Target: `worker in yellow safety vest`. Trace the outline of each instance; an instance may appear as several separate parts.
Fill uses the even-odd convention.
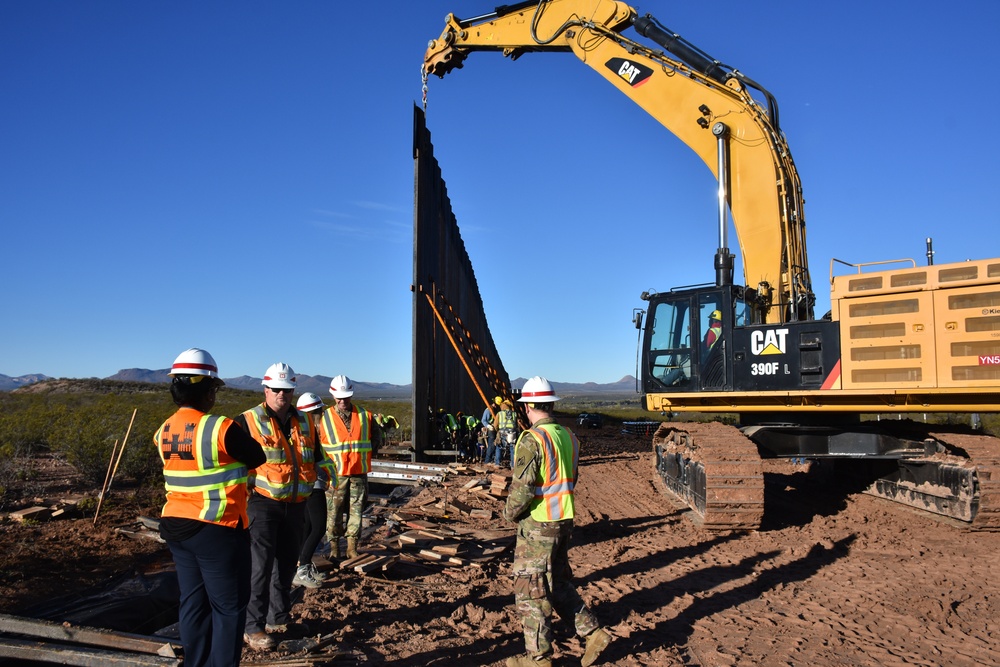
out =
[[[553,404],[559,399],[550,383],[544,377],[536,376],[526,381],[519,402],[524,403],[531,427],[520,435],[515,448],[513,477],[504,510],[504,519],[518,524],[512,575],[516,612],[522,621],[526,654],[507,659],[507,667],[551,667],[553,655],[551,617],[553,608],[564,622],[573,622],[577,636],[585,639],[585,651],[580,663],[585,667],[591,665],[612,639],[588,608],[572,583],[568,552],[575,513],[575,490],[578,473],[579,443],[575,435],[553,419]]]

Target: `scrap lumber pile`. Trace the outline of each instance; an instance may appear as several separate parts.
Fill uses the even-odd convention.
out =
[[[387,528],[387,536],[379,545],[388,554],[343,563],[341,567],[353,568],[362,573],[384,570],[395,563],[434,563],[447,567],[479,567],[510,547],[514,542],[513,527],[497,526],[500,506],[508,492],[510,477],[508,471],[492,472],[497,468],[454,463],[447,466],[447,474],[442,481],[424,488],[401,508],[386,510],[382,517]]]
[[[81,496],[56,499],[36,498],[32,499],[30,506],[11,512],[5,516],[9,519],[19,523],[41,522],[71,518],[78,518],[80,514],[79,505],[85,498]]]
[[[450,526],[440,523],[414,518],[404,510],[393,514],[394,524],[401,532],[382,541],[383,546],[400,552],[399,558],[411,562],[434,562],[445,566],[480,567],[510,547],[514,540],[513,530],[482,530],[459,525]]]

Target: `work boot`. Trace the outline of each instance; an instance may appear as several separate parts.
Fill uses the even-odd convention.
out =
[[[274,638],[270,636],[265,632],[261,631],[244,635],[244,641],[248,647],[254,650],[272,650],[276,645]]]
[[[333,561],[340,558],[341,556],[339,545],[339,536],[327,534],[324,538],[324,542],[316,552],[319,553],[331,561]]]
[[[594,663],[600,654],[609,644],[611,640],[611,636],[602,628],[598,628],[586,636],[586,646],[584,655],[581,660],[582,667],[588,667]]]
[[[516,656],[507,659],[506,663],[507,667],[551,667],[552,663],[551,658],[538,656],[538,657],[526,654],[522,655]]]
[[[358,555],[357,546],[358,538],[354,537],[347,537],[347,548],[346,557],[350,559],[357,558],[359,554]]]
[[[311,570],[312,566],[311,563],[298,566],[296,573],[291,584],[313,589],[321,587],[321,582],[313,579]]]

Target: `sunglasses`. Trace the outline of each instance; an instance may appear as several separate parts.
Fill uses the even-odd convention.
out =
[[[290,393],[294,392],[294,388],[277,388],[267,387],[274,393]]]

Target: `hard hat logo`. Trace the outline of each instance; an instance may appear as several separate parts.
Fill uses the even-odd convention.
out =
[[[331,380],[330,387],[331,395],[336,399],[343,399],[353,396],[354,390],[353,384],[347,376],[343,375],[338,375]]]
[[[271,365],[266,370],[262,381],[262,385],[272,388],[293,389],[296,387],[296,379],[294,370],[287,364],[279,362]]]

